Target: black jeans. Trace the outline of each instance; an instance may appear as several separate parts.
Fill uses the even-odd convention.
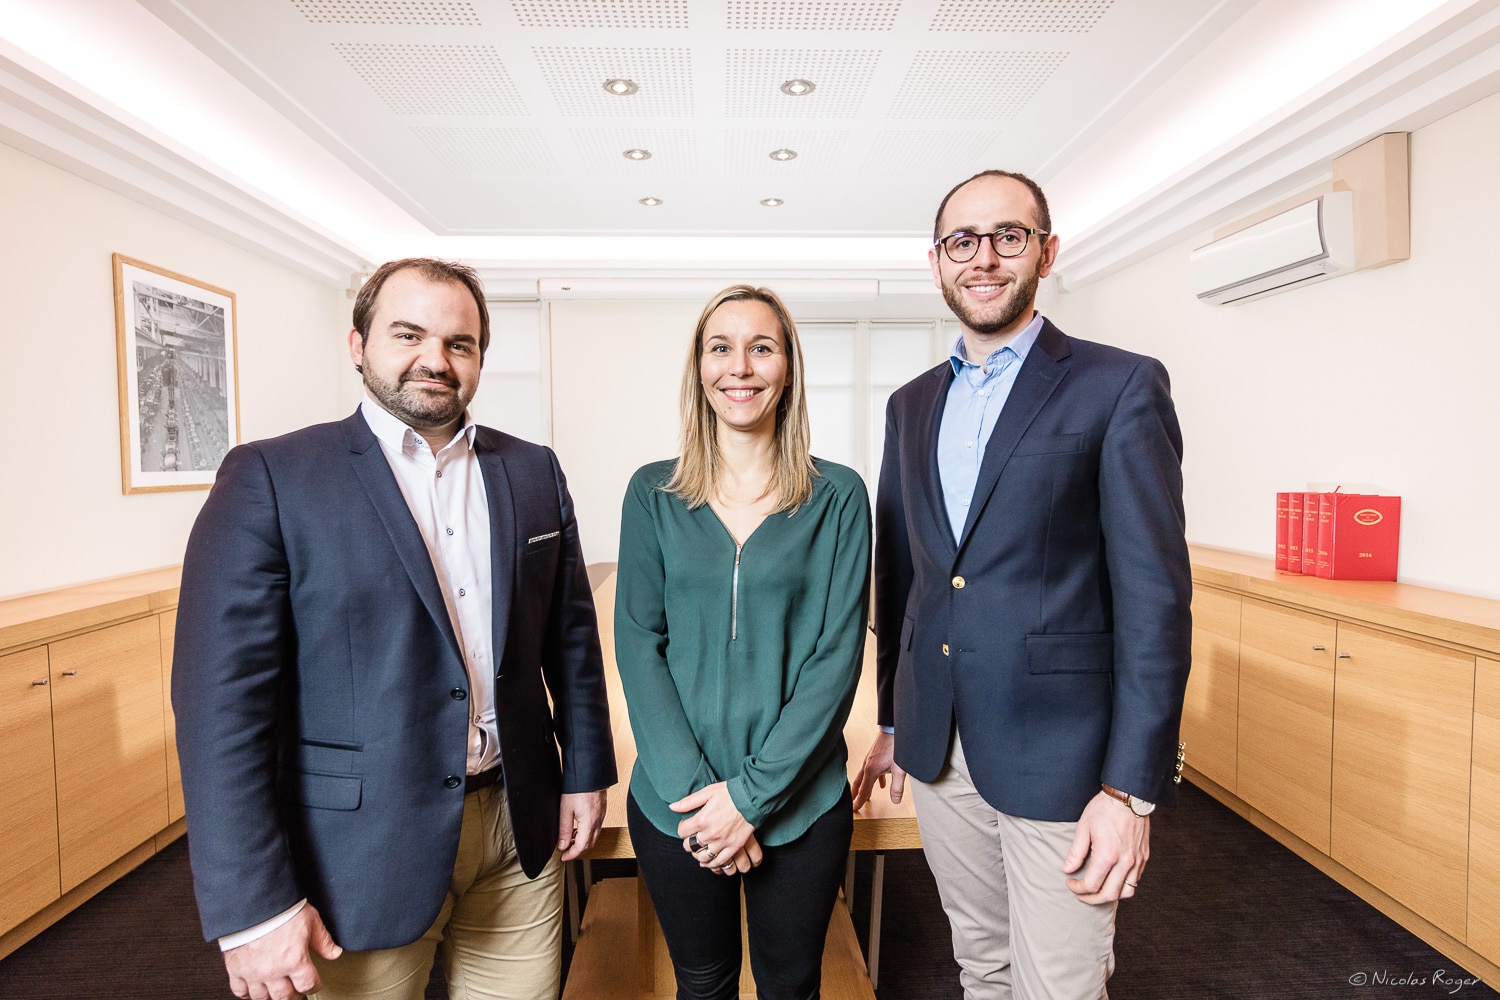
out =
[[[853,822],[850,794],[847,788],[838,803],[793,842],[763,849],[763,864],[740,876],[726,876],[703,869],[683,848],[682,839],[662,833],[644,816],[631,795],[627,809],[628,824],[638,863],[661,926],[676,976],[678,1000],[728,1000],[737,996],[741,963],[740,888],[743,883],[751,965],[760,1000],[817,1000],[820,994],[822,956],[829,922],[850,847]]]

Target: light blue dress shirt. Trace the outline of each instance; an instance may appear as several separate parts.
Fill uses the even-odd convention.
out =
[[[1026,357],[1039,334],[1044,319],[1036,312],[1031,322],[1008,344],[992,352],[980,366],[967,358],[962,336],[957,340],[949,359],[956,375],[949,388],[938,434],[937,459],[944,502],[955,540],[960,538],[967,518],[985,449]]]

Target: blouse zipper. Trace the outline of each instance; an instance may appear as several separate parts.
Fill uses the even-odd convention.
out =
[[[737,612],[738,582],[742,544],[737,543],[733,575],[732,594],[732,602],[731,641],[737,641]]]

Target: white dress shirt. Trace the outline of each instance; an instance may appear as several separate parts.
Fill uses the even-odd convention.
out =
[[[452,440],[435,454],[420,435],[367,396],[361,405],[361,414],[375,435],[425,543],[468,673],[471,711],[469,716],[467,770],[471,775],[499,765],[498,731],[495,710],[490,519],[486,491],[473,445],[477,427],[466,412],[462,427]],[[222,952],[261,938],[293,918],[308,902],[305,898],[287,910],[262,923],[219,939]]]

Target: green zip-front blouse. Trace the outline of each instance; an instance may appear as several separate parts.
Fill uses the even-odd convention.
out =
[[[629,788],[647,819],[672,837],[686,814],[673,813],[668,804],[720,780],[762,844],[773,846],[792,841],[839,801],[845,787],[847,751],[842,734],[860,674],[866,631],[869,577],[870,515],[866,488],[856,472],[819,459],[811,498],[795,511],[769,515],[740,547],[707,504],[690,511],[681,499],[661,489],[675,466],[671,460],[643,466],[632,478],[623,504],[615,615],[616,657],[639,754]]]

